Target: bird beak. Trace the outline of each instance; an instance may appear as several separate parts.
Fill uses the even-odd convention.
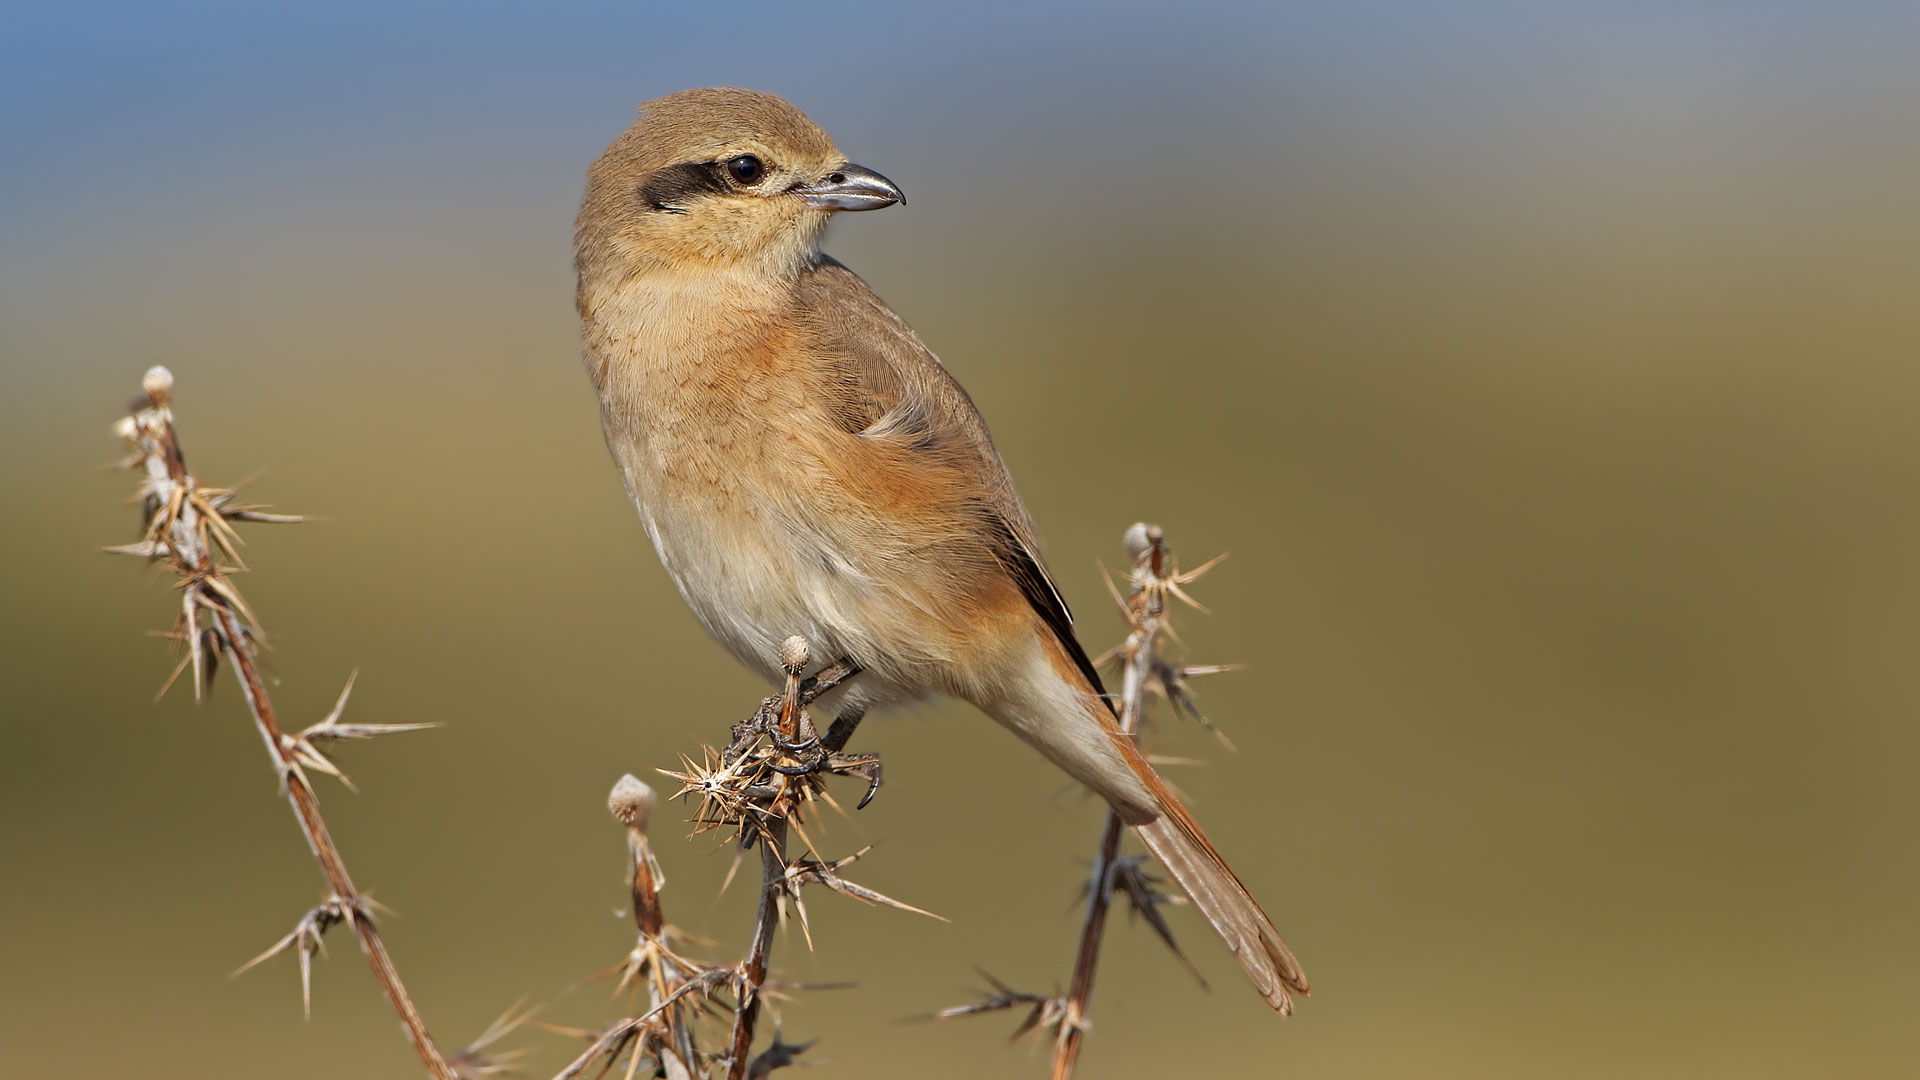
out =
[[[795,188],[794,192],[814,208],[839,211],[860,211],[877,209],[906,201],[904,194],[893,182],[876,172],[857,165],[847,164],[827,174],[820,182]]]

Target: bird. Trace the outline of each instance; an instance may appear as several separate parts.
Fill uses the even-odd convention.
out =
[[[1107,802],[1173,876],[1219,934],[1267,1004],[1284,1015],[1310,985],[1267,915],[1131,739],[1121,733],[1096,668],[1074,636],[1071,615],[1041,556],[1036,528],[972,400],[910,326],[851,270],[819,249],[833,215],[904,204],[902,189],[880,173],[848,161],[825,131],[781,96],[721,86],[678,92],[640,104],[638,118],[591,164],[575,230],[576,297],[585,365],[598,396],[604,439],[660,561],[699,623],[743,664],[777,683],[780,644],[794,634],[809,640],[817,657],[846,658],[861,670],[839,693],[837,728],[872,709],[942,695],[972,703]]]

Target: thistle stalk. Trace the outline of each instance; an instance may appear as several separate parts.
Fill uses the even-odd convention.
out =
[[[181,666],[191,665],[197,697],[221,655],[231,662],[247,706],[298,825],[332,895],[303,918],[292,933],[241,970],[283,951],[297,951],[301,963],[303,996],[309,999],[310,958],[328,927],[344,921],[352,926],[369,966],[427,1072],[435,1080],[456,1080],[456,1072],[441,1055],[400,977],[371,916],[372,903],[358,891],[326,825],[304,766],[339,774],[315,743],[329,738],[365,737],[424,725],[337,725],[338,712],[296,736],[283,732],[257,665],[258,623],[228,575],[240,563],[232,521],[291,522],[301,519],[234,504],[232,491],[203,486],[187,471],[171,414],[172,376],[163,366],[147,371],[142,391],[119,429],[134,451],[124,464],[145,473],[141,486],[145,530],[140,543],[110,550],[166,561],[181,579],[182,613],[178,632],[188,652]]]
[[[1127,737],[1138,740],[1149,673],[1156,669],[1155,652],[1165,612],[1163,591],[1150,587],[1164,576],[1165,547],[1162,531],[1157,525],[1137,525],[1130,529],[1125,540],[1133,559],[1132,594],[1125,606],[1131,617],[1131,629],[1119,652],[1124,659],[1118,714],[1119,726]],[[1074,1073],[1084,1041],[1088,1011],[1113,891],[1113,880],[1125,823],[1109,808],[1089,881],[1087,905],[1072,979],[1056,1041],[1051,1080],[1068,1080]]]

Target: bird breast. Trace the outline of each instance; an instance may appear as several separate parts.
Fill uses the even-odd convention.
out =
[[[774,659],[779,643],[794,633],[807,637],[823,662],[848,654],[879,670],[888,668],[874,628],[885,625],[886,590],[857,569],[834,534],[807,505],[806,493],[832,465],[831,431],[820,416],[795,330],[768,311],[716,304],[681,289],[633,289],[587,320],[587,359],[600,393],[606,437],[642,521],[668,574],[699,621],[745,665],[773,680],[780,677]],[[871,703],[917,695],[917,688],[876,675],[863,695]]]

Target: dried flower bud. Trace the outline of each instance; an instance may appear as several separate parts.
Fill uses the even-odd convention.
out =
[[[797,635],[787,638],[780,648],[779,660],[783,668],[788,674],[797,676],[804,670],[809,661],[809,644],[805,638]]]
[[[143,377],[142,388],[156,405],[164,403],[173,385],[173,376],[165,366],[156,365],[148,370]]]
[[[1137,562],[1162,541],[1164,534],[1158,525],[1142,522],[1136,523],[1127,530],[1122,541],[1130,558]]]
[[[615,818],[628,827],[644,831],[655,803],[655,794],[650,787],[631,774],[626,774],[614,786],[608,799],[608,808]]]

